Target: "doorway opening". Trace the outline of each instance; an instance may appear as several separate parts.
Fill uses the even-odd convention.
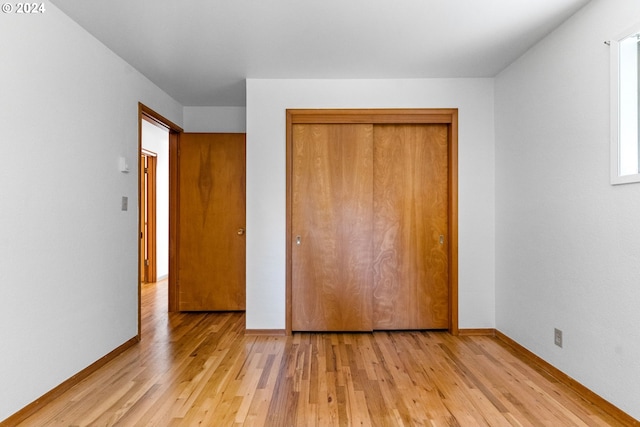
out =
[[[138,139],[139,162],[138,167],[139,247],[138,322],[138,333],[141,337],[142,317],[141,295],[143,283],[150,283],[165,279],[171,284],[176,271],[170,263],[173,258],[172,237],[175,233],[175,216],[171,211],[175,203],[175,174],[172,170],[177,152],[178,138],[183,129],[142,104],[139,104],[138,113],[139,132]],[[168,286],[168,311],[175,311],[171,286]]]

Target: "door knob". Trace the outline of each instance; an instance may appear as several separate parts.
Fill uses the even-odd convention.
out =
[[[301,237],[302,236],[298,235],[296,237],[296,245],[301,245]]]
[[[240,228],[237,230],[237,234],[239,235],[243,235],[245,234],[245,230],[244,228]]]

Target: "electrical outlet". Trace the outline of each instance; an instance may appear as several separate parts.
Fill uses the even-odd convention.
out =
[[[563,331],[556,328],[554,328],[554,341],[555,345],[562,348],[563,346]]]
[[[121,210],[123,211],[127,211],[128,209],[128,197],[124,196],[123,195],[121,202]]]

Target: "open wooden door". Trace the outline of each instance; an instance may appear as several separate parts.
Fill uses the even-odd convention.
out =
[[[142,283],[149,283],[156,282],[157,278],[156,251],[156,178],[157,158],[156,154],[146,150],[142,150],[140,161],[140,192],[141,190],[140,219],[140,258],[139,262],[140,270],[140,279]]]
[[[178,205],[177,260],[177,270],[178,310],[183,311],[236,311],[245,310],[245,134],[207,134],[183,133],[180,137],[178,151],[178,176],[177,201]]]

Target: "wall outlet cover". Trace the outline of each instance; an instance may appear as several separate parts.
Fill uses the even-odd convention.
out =
[[[556,328],[554,328],[554,342],[557,346],[562,348],[563,344],[563,335],[562,330],[560,330]]]

